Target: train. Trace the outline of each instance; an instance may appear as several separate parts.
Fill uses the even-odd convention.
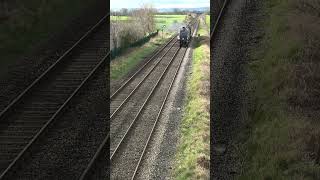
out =
[[[191,34],[191,28],[188,24],[186,27],[184,26],[180,29],[178,39],[180,43],[180,47],[188,47],[189,44],[191,40],[192,35]]]

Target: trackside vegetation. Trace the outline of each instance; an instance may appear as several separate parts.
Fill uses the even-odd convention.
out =
[[[139,47],[130,48],[128,49],[118,57],[117,57],[111,61],[110,74],[111,81],[112,80],[116,80],[121,78],[125,75],[131,70],[139,63],[145,58],[154,52],[157,48],[168,40],[171,34],[167,33],[166,32],[163,37],[158,35],[150,40],[150,41]]]
[[[175,179],[179,180],[192,179],[209,179],[210,145],[210,121],[209,98],[210,94],[209,90],[210,78],[210,58],[209,56],[210,52],[208,31],[204,29],[209,28],[205,24],[202,18],[199,29],[200,37],[195,38],[192,62],[192,74],[188,77],[187,88],[187,97],[180,131],[181,133],[178,147],[173,175]]]
[[[291,1],[273,0],[265,1],[265,9],[268,16],[265,21],[265,35],[260,47],[253,48],[253,61],[248,64],[249,80],[248,87],[252,95],[249,110],[249,115],[250,119],[248,123],[249,127],[245,134],[246,140],[242,147],[242,161],[245,167],[238,178],[241,180],[249,180],[253,179],[270,180],[279,180],[286,179],[297,180],[304,179],[313,180],[320,179],[320,154],[319,97],[320,80],[319,75],[320,65],[319,59],[320,55],[319,51],[320,43],[320,19],[319,15],[320,5],[317,1],[307,0],[295,0]]]
[[[162,27],[162,25],[167,25],[163,33],[160,31],[157,36],[153,38],[148,42],[138,47],[130,47],[119,55],[119,56],[112,60],[111,65],[111,71],[110,76],[111,80],[116,80],[123,77],[125,75],[144,59],[152,53],[157,48],[168,40],[171,35],[176,32],[169,31],[166,29],[175,23],[181,23],[186,19],[186,15],[163,15],[157,14],[154,16],[155,20],[156,28]],[[111,16],[111,20],[119,19],[122,21],[130,21],[130,16],[119,16],[115,19],[115,16]]]

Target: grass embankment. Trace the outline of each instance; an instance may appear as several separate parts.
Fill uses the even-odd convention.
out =
[[[210,29],[210,15],[206,15],[205,18],[206,16],[206,25],[209,26],[209,31]]]
[[[319,113],[320,81],[319,73],[320,21],[318,14],[320,6],[316,1],[308,0],[281,1],[277,0],[270,0],[265,3],[265,7],[269,16],[264,25],[266,29],[266,34],[260,48],[255,49],[254,61],[250,63],[248,68],[250,77],[248,87],[252,91],[251,106],[249,109],[249,128],[245,136],[247,140],[242,147],[245,167],[239,179],[248,180],[253,179],[270,180],[293,179],[291,180],[310,179],[320,179],[320,138],[319,116],[310,114]],[[312,112],[307,116],[306,112]]]
[[[0,52],[1,56],[0,67],[0,77],[8,72],[8,67],[14,64],[18,61],[20,56],[32,50],[34,44],[49,38],[50,34],[53,32],[59,31],[70,17],[75,17],[79,15],[84,8],[85,8],[92,3],[88,1],[83,1],[71,0],[67,1],[63,0],[47,1],[34,0],[32,1],[18,1],[15,10],[17,11],[8,17],[8,19],[0,22]]]
[[[182,119],[180,139],[176,156],[176,162],[174,170],[174,178],[179,180],[192,179],[209,179],[210,144],[210,119],[209,100],[210,92],[209,94],[210,74],[210,58],[209,56],[210,52],[208,31],[202,30],[207,28],[203,21],[201,21],[200,30],[205,34],[201,34],[201,37],[195,40],[195,48],[193,52],[192,69],[192,74],[188,77],[187,88],[187,98],[184,110],[184,114]]]
[[[210,19],[210,16],[206,15],[208,16],[203,16],[202,15],[201,20],[203,24],[201,25],[205,27],[201,28],[199,28],[197,34],[198,35],[203,36],[207,36],[210,31],[210,21],[208,24],[207,20],[209,16]]]
[[[110,76],[111,80],[116,80],[124,76],[125,75],[140,62],[146,57],[156,50],[158,47],[167,41],[171,34],[166,33],[163,37],[162,39],[162,36],[157,36],[153,38],[148,42],[142,46],[140,47],[130,48],[120,56],[111,61],[111,71]]]

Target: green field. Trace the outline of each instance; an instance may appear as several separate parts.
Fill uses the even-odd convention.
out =
[[[129,16],[110,16],[110,20],[112,21],[117,20],[123,20],[121,21],[129,20]]]
[[[182,23],[184,20],[186,16],[187,15],[155,15],[156,25],[156,26],[159,30],[163,25],[167,25],[165,26],[168,27],[172,24],[175,23]]]
[[[171,24],[176,23],[182,23],[184,20],[186,16],[187,15],[155,15],[156,27],[158,29],[162,29],[160,28],[164,25],[166,25],[166,27],[169,27]],[[111,16],[111,21],[118,19],[123,21],[130,20],[130,17],[128,16],[122,16],[114,17],[116,16]]]

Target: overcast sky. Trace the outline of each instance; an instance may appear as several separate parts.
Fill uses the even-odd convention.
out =
[[[110,3],[110,7],[111,9],[128,8],[137,8],[141,6],[142,4],[146,3],[153,4],[154,8],[191,8],[206,7],[210,7],[210,0],[111,0]]]

